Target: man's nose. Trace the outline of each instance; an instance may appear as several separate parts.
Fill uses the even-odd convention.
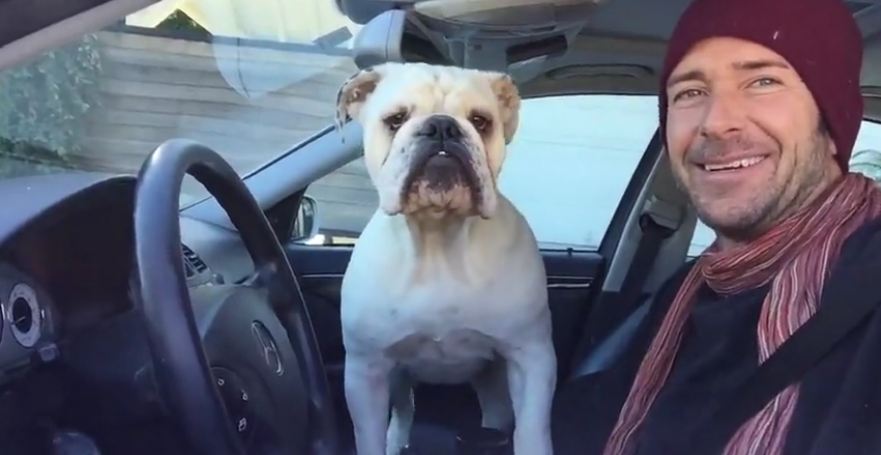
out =
[[[736,134],[742,131],[747,113],[743,102],[736,94],[726,93],[718,93],[710,96],[706,108],[706,112],[701,127],[701,134],[707,138],[722,139],[732,134]]]

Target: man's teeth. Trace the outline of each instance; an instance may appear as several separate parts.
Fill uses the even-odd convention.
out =
[[[747,158],[727,163],[719,164],[704,164],[705,170],[710,171],[715,171],[733,169],[744,168],[752,166],[762,161],[765,157],[754,157],[752,158]]]

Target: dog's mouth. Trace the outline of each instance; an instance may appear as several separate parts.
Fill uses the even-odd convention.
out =
[[[466,147],[458,142],[446,141],[442,143],[428,144],[416,152],[402,188],[402,198],[405,213],[427,209],[438,210],[448,210],[463,214],[473,213],[482,195],[480,181],[470,154]]]

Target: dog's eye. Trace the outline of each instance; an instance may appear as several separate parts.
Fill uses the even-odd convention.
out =
[[[385,122],[390,130],[395,131],[401,127],[403,123],[407,120],[407,112],[400,112],[385,118]]]
[[[490,120],[482,115],[475,114],[470,117],[470,121],[478,131],[482,133],[486,131],[490,125]]]

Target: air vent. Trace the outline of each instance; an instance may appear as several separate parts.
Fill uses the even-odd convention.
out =
[[[185,245],[181,244],[186,272],[188,277],[201,273],[207,270],[207,266],[195,252]]]

